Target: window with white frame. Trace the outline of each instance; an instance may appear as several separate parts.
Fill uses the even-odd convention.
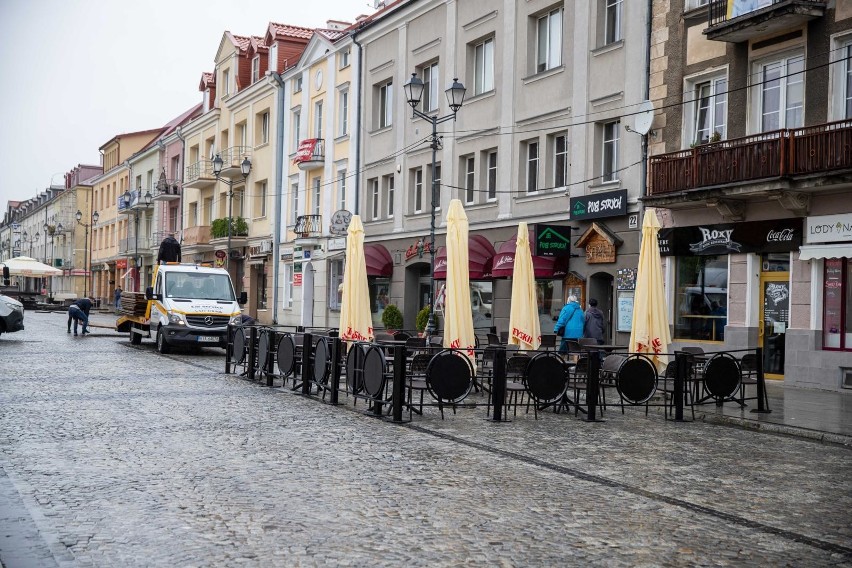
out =
[[[423,168],[416,168],[413,173],[413,213],[421,213],[423,210]]]
[[[350,65],[350,49],[344,49],[340,54],[340,64],[339,68],[344,69]]]
[[[268,187],[267,181],[263,181],[256,184],[255,217],[265,217],[266,215]]]
[[[277,72],[277,60],[278,46],[277,42],[271,45],[269,49],[268,56],[268,70],[272,72]]]
[[[536,33],[537,37],[536,58],[536,72],[542,72],[560,66],[562,62],[562,17],[563,11],[561,7],[545,14],[537,18]]]
[[[426,112],[437,110],[439,101],[439,70],[438,61],[424,66],[420,69],[424,86],[421,102],[421,111]]]
[[[348,115],[349,103],[348,90],[343,90],[339,92],[338,99],[338,136],[344,136],[348,134]]]
[[[265,111],[260,114],[257,121],[259,126],[258,131],[259,136],[258,141],[257,139],[258,144],[265,144],[269,142],[269,111]]]
[[[293,91],[294,93],[298,93],[302,91],[303,85],[303,77],[300,75],[293,79]]]
[[[313,180],[313,209],[314,215],[320,215],[321,211],[322,199],[322,179],[318,177]]]
[[[323,101],[318,101],[315,103],[314,114],[314,130],[315,138],[321,139],[323,135]]]
[[[227,97],[230,93],[230,73],[228,69],[224,69],[222,76],[222,95]]]
[[[387,218],[393,218],[394,214],[395,178],[393,174],[390,175],[385,177],[386,196],[387,210]]]
[[[525,167],[526,189],[526,193],[535,193],[538,189],[539,161],[539,144],[537,140],[531,141],[525,143]]]
[[[494,38],[489,38],[474,46],[474,95],[477,95],[494,90]]]
[[[568,162],[569,164],[567,134],[562,133],[552,136],[553,166],[553,187],[565,187],[568,182]]]
[[[840,107],[842,110],[838,119],[847,118],[852,118],[852,38],[844,40],[840,51],[840,55],[842,59],[842,63],[840,66],[842,76],[841,80],[841,84],[842,101]]]
[[[601,152],[602,156],[601,179],[603,183],[618,181],[618,149],[620,121],[614,121],[602,124],[602,145]]]
[[[384,128],[392,125],[393,99],[393,86],[391,81],[382,84],[377,87],[378,102],[376,128]]]
[[[294,266],[291,262],[284,265],[284,288],[282,301],[284,308],[292,308],[293,304],[293,288]]]
[[[371,208],[371,219],[376,221],[379,217],[379,182],[377,178],[374,178],[369,181],[370,192]]]
[[[690,99],[686,105],[691,117],[685,126],[688,130],[684,141],[692,144],[701,144],[726,138],[727,104],[727,79],[725,75],[710,78],[705,77],[691,81],[688,85],[687,95]]]
[[[292,210],[291,217],[291,221],[295,226],[299,213],[299,186],[298,181],[291,181],[291,204]]]
[[[255,55],[252,60],[251,69],[251,79],[252,83],[256,82],[259,78],[260,66],[260,59],[259,55]]]
[[[338,190],[337,194],[338,200],[338,210],[346,210],[346,185],[347,175],[346,170],[339,170],[337,175],[338,179]]]
[[[430,199],[429,203],[431,208],[432,199],[434,198],[435,202],[434,206],[436,211],[441,209],[440,200],[441,187],[440,186],[442,177],[442,170],[441,163],[436,163],[433,174],[433,178],[436,189],[433,197],[433,193],[430,185]]]
[[[292,151],[295,153],[299,145],[300,139],[301,117],[301,113],[300,109],[295,109],[292,114]]]
[[[685,10],[689,10],[708,5],[710,0],[686,0]]]
[[[600,0],[605,3],[604,12],[604,45],[608,45],[616,42],[622,40],[622,8],[623,0]]]
[[[497,192],[497,150],[491,150],[486,153],[486,173],[485,177],[486,181],[486,198],[488,201],[492,201],[496,200]]]
[[[463,157],[463,178],[464,190],[464,203],[467,205],[473,204],[475,200],[475,161],[473,156]]]
[[[804,90],[804,57],[801,53],[769,61],[765,61],[757,63],[758,71],[757,76],[760,83],[757,87],[759,130],[763,132],[786,128],[797,128],[803,126]]]
[[[329,274],[328,293],[328,306],[330,310],[337,311],[341,310],[342,296],[341,284],[343,283],[344,265],[343,259],[330,260],[328,270]]]

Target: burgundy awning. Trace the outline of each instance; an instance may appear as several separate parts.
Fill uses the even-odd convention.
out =
[[[547,279],[562,278],[566,276],[568,271],[568,257],[545,257],[532,255],[535,279]],[[516,247],[516,238],[511,238],[501,244],[495,255],[492,276],[496,278],[509,278],[513,276]],[[532,254],[532,240],[534,236],[531,230],[530,239],[530,248]]]
[[[391,254],[383,245],[375,243],[365,243],[364,249],[367,273],[367,277],[391,277],[393,269],[393,260]]]
[[[491,278],[492,266],[495,250],[490,241],[485,237],[481,235],[469,235],[469,278],[472,280],[482,280]],[[436,252],[434,277],[437,279],[446,279],[447,258],[446,247],[440,247]]]

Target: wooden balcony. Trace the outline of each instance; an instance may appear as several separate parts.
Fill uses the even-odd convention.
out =
[[[791,179],[797,176],[832,173],[852,169],[852,118],[841,121],[796,129],[781,130],[699,146],[694,148],[650,157],[650,179],[649,196],[653,197],[697,189],[721,187],[753,181]]]
[[[765,36],[800,27],[810,20],[824,16],[827,4],[827,0],[763,0],[752,9],[738,13],[729,12],[729,0],[711,0],[708,12],[708,28],[703,31],[708,39],[735,43],[744,42],[758,36]]]

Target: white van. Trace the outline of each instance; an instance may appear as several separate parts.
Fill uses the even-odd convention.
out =
[[[9,296],[4,295],[0,295],[0,334],[14,332],[24,330],[24,311],[23,304],[17,300]]]
[[[145,297],[148,301],[145,314],[125,315],[118,319],[117,326],[118,331],[129,331],[131,344],[139,344],[143,336],[156,338],[156,345],[159,352],[168,353],[174,345],[212,346],[227,347],[227,326],[239,324],[241,320],[240,304],[246,303],[246,292],[242,293],[238,301],[228,272],[221,268],[197,264],[169,263],[156,267],[153,286],[146,288]]]

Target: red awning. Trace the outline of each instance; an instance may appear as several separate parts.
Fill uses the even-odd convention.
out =
[[[535,279],[547,279],[562,278],[566,276],[568,271],[568,257],[545,257],[532,255]],[[496,253],[492,273],[493,278],[509,278],[513,276],[516,247],[516,238],[511,238],[501,244]],[[532,253],[533,234],[530,230],[530,248]]]
[[[368,277],[391,277],[393,269],[393,260],[391,254],[383,245],[375,243],[368,243],[364,245],[367,274]]]
[[[481,235],[471,235],[469,238],[469,278],[472,280],[479,280],[490,279],[492,276],[492,265],[495,252],[494,247],[487,238]],[[437,279],[445,279],[447,263],[446,247],[440,247],[436,252],[434,277]]]

